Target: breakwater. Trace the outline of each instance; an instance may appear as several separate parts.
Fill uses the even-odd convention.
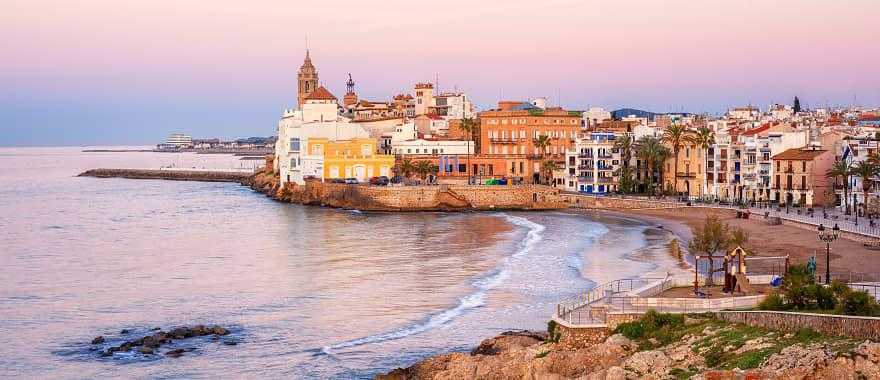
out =
[[[112,169],[103,168],[87,170],[77,176],[84,177],[111,178],[146,179],[176,180],[185,181],[222,182],[242,182],[253,175],[253,173],[232,171],[187,170],[157,170],[135,169]]]

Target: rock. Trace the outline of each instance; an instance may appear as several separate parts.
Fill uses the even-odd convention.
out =
[[[129,333],[131,331],[127,329],[122,329],[119,333],[124,335]]]
[[[621,334],[614,334],[607,338],[605,342],[609,344],[624,346],[632,346],[633,344],[632,340]]]
[[[623,368],[634,372],[640,376],[644,376],[651,375],[657,377],[663,377],[670,371],[671,360],[666,356],[664,352],[656,350],[651,351],[645,351],[637,352],[624,361]]]
[[[223,343],[225,345],[234,346],[238,344],[239,343],[235,340],[224,340]]]
[[[220,326],[216,325],[215,325],[210,328],[210,332],[209,333],[217,335],[228,335],[230,332],[226,329]]]
[[[100,344],[105,342],[105,338],[102,336],[96,336],[91,342],[92,345]]]
[[[184,349],[178,348],[179,349],[174,349],[166,352],[165,355],[171,357],[179,357],[183,355],[185,351]]]
[[[622,367],[616,366],[612,366],[606,370],[606,374],[605,379],[608,380],[625,380],[626,376],[626,371]]]
[[[484,340],[480,345],[471,352],[471,355],[496,355],[500,353],[534,345],[543,341],[543,336],[537,333],[529,331],[508,331],[497,337]]]
[[[155,327],[150,330],[151,331],[159,331],[162,329],[159,327]]]
[[[207,329],[206,329],[204,325],[195,325],[191,330],[193,336],[201,336],[208,335]]]
[[[138,352],[142,353],[140,354],[150,355],[154,354],[154,349],[150,347],[145,346],[138,348]]]

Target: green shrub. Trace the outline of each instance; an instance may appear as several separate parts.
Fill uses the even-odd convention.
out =
[[[547,322],[548,341],[555,343],[558,343],[562,333],[557,330],[558,325],[553,319]]]
[[[864,291],[850,291],[845,294],[838,307],[838,308],[834,310],[841,314],[849,315],[868,316],[875,316],[880,314],[880,306],[878,306],[876,299]]]
[[[645,336],[645,327],[641,321],[634,321],[632,322],[620,323],[614,332],[622,334],[628,338],[633,340],[641,338]]]
[[[777,292],[772,292],[763,300],[759,303],[758,308],[762,310],[782,311],[788,309],[781,295]]]

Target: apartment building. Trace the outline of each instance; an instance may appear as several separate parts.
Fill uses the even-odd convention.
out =
[[[800,149],[796,148],[787,150],[772,157],[773,164],[775,171],[772,182],[773,199],[780,205],[798,205],[803,207],[826,206],[833,205],[833,195],[832,180],[826,177],[826,172],[833,165],[834,155],[832,151],[819,149]]]
[[[594,194],[603,194],[618,191],[618,179],[616,174],[622,163],[619,150],[614,147],[619,134],[612,132],[588,132],[583,134],[576,140],[574,148],[566,153],[564,172],[565,190]]]

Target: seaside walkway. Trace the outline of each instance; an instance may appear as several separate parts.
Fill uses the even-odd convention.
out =
[[[863,217],[848,216],[834,210],[826,210],[826,212],[815,212],[809,213],[802,208],[758,207],[746,206],[724,205],[713,203],[704,203],[691,201],[689,206],[688,202],[665,198],[659,199],[655,197],[636,196],[595,195],[589,194],[565,192],[566,195],[587,198],[598,198],[625,201],[638,201],[644,203],[645,208],[657,209],[670,208],[704,208],[740,211],[748,211],[752,217],[775,218],[815,226],[823,225],[830,227],[837,224],[842,231],[871,238],[880,238],[880,223],[872,223],[870,219]],[[571,205],[571,207],[577,208],[582,207],[589,208],[587,204]]]

